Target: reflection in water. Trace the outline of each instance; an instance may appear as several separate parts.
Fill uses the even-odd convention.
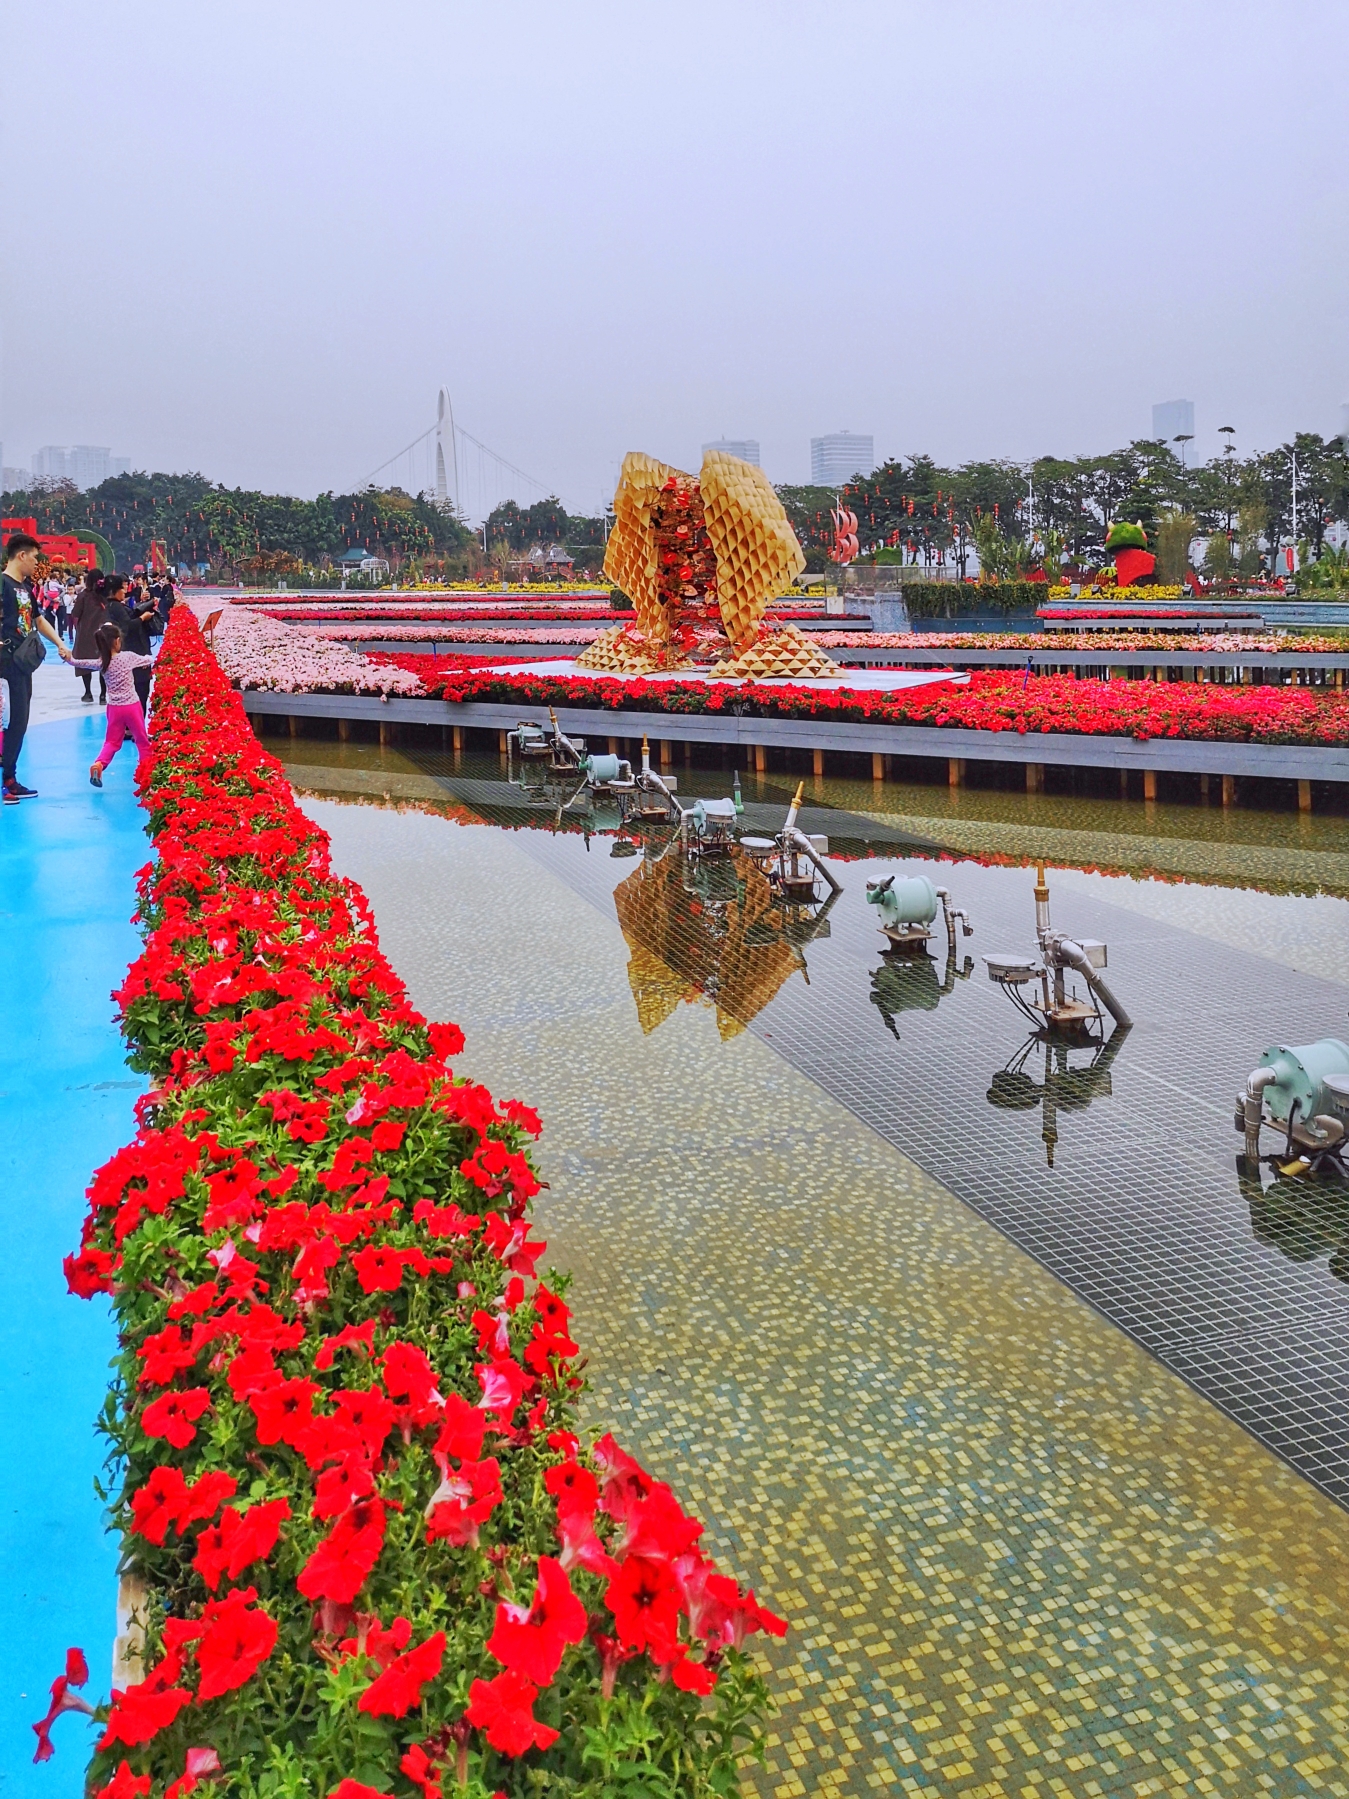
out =
[[[933,1011],[941,998],[952,991],[957,980],[969,980],[974,966],[973,957],[965,955],[963,966],[958,966],[955,951],[951,950],[947,955],[944,973],[939,982],[935,962],[927,955],[885,955],[880,968],[872,971],[870,1001],[877,1007],[886,1028],[898,1042],[900,1035],[895,1020],[899,1013],[912,1010]]]
[[[1278,1175],[1266,1186],[1260,1165],[1239,1154],[1236,1161],[1239,1190],[1250,1211],[1252,1234],[1256,1241],[1274,1249],[1289,1261],[1307,1264],[1328,1255],[1328,1271],[1341,1281],[1349,1281],[1349,1182],[1337,1175]]]
[[[614,892],[618,920],[630,950],[628,975],[642,1030],[648,1035],[683,1002],[713,1006],[722,1040],[735,1036],[771,1000],[791,974],[798,969],[809,980],[804,948],[813,938],[828,935],[827,915],[837,895],[831,894],[825,905],[785,904],[776,899],[768,879],[755,862],[736,849],[718,857],[692,857],[674,839],[661,843],[648,840],[641,847],[641,862]]]
[[[1043,1107],[1042,1134],[1048,1167],[1053,1167],[1058,1136],[1058,1113],[1083,1111],[1096,1099],[1112,1096],[1110,1069],[1130,1030],[1127,1025],[1117,1025],[1107,1040],[1078,1036],[1068,1039],[1047,1029],[1034,1032],[1004,1067],[994,1074],[986,1099],[997,1108],[1014,1111]],[[1039,1049],[1043,1054],[1043,1077],[1037,1082],[1027,1067]],[[1073,1066],[1072,1056],[1091,1055],[1088,1063]]]

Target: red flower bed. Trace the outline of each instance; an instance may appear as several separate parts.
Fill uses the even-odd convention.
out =
[[[607,1436],[587,1447],[574,1431],[581,1373],[562,1281],[542,1279],[528,1211],[539,1184],[529,1153],[539,1118],[449,1071],[463,1034],[421,1017],[380,951],[363,893],[331,871],[327,837],[302,814],[184,607],[175,610],[158,667],[152,760],[142,793],[159,857],[138,878],[145,946],[117,996],[133,1065],[151,1075],[135,1139],[95,1174],[81,1248],[65,1265],[73,1292],[111,1294],[121,1347],[103,1421],[119,1470],[112,1506],[128,1567],[148,1588],[142,1677],[103,1705],[89,1788],[103,1799],[186,1793],[216,1770],[232,1795],[378,1795],[601,1795],[641,1774],[643,1792],[732,1794],[766,1694],[740,1643],[749,1631],[786,1629],[701,1553],[702,1526]],[[86,1671],[74,1653],[39,1730],[39,1757]]]
[[[482,668],[427,681],[427,690],[447,700],[653,711],[676,714],[733,712],[763,717],[824,719],[1030,733],[1078,733],[1097,735],[1341,746],[1349,742],[1349,693],[1340,690],[1081,680],[1000,670],[973,672],[967,686],[933,685],[891,693],[725,683],[699,684],[612,678],[594,679],[495,674]]]
[[[529,621],[567,624],[592,622],[615,623],[632,615],[611,609],[575,608],[474,607],[461,605],[441,611],[433,603],[414,607],[356,608],[285,607],[272,605],[254,606],[253,610],[283,622],[302,623],[370,623],[408,621],[452,625],[496,621]]]
[[[523,662],[558,660],[555,650],[541,655],[534,646],[524,645],[520,650],[493,655],[457,654],[453,652],[426,653],[366,650],[362,653],[369,662],[395,666],[415,673],[431,682],[441,675],[451,675],[457,670],[482,667],[515,666]]]
[[[1177,619],[1243,618],[1256,615],[1250,607],[1232,607],[1221,610],[1210,608],[1199,610],[1152,607],[1143,603],[1135,606],[1098,609],[1087,609],[1079,607],[1039,609],[1035,615],[1039,618],[1053,620]]]

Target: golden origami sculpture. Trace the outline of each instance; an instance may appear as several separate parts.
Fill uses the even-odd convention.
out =
[[[715,675],[751,678],[831,676],[837,666],[792,624],[769,628],[763,618],[770,601],[789,592],[805,561],[784,509],[761,470],[722,451],[708,451],[697,479],[635,451],[625,458],[615,496],[615,522],[606,553],[604,574],[633,601],[636,621],[604,631],[577,661],[587,669],[633,675],[700,667]]]

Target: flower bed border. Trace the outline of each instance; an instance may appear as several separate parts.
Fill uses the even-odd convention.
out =
[[[537,1280],[528,1211],[538,1183],[527,1153],[536,1115],[448,1072],[463,1034],[421,1018],[383,956],[360,888],[332,874],[326,837],[297,807],[280,766],[260,749],[187,608],[174,612],[158,671],[152,755],[140,777],[159,857],[139,877],[146,946],[117,996],[133,1062],[157,1082],[137,1105],[138,1137],[94,1176],[81,1253],[66,1260],[72,1292],[113,1294],[121,1349],[102,1427],[113,1445],[114,1507],[125,1559],[148,1582],[144,1677],[95,1711],[104,1727],[90,1775],[100,1799],[181,1799],[208,1780],[238,1799],[285,1793],[376,1799],[390,1790],[437,1799],[450,1777],[466,1799],[533,1793],[539,1769],[557,1794],[600,1797],[635,1754],[671,1795],[731,1792],[765,1698],[762,1681],[738,1648],[746,1630],[786,1628],[716,1572],[695,1545],[702,1527],[608,1438],[588,1449],[571,1429],[581,1382],[564,1299]],[[38,1760],[89,1673],[74,1650],[38,1730]]]

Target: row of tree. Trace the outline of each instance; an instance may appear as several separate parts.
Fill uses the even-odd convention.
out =
[[[1342,440],[1301,433],[1277,450],[1242,457],[1230,442],[1222,455],[1189,469],[1166,443],[1143,439],[1102,457],[978,461],[947,468],[922,455],[890,461],[848,483],[840,496],[857,516],[864,554],[967,574],[974,566],[1010,578],[1041,562],[1100,563],[1110,522],[1140,520],[1159,554],[1162,578],[1179,579],[1196,536],[1209,539],[1210,573],[1255,573],[1272,546],[1295,538],[1305,546],[1302,561],[1332,575],[1341,558],[1327,553],[1326,534],[1333,524],[1349,522],[1349,458]],[[45,482],[26,492],[1,495],[5,516],[36,516],[40,530],[64,534],[82,529],[108,540],[120,567],[147,561],[152,540],[165,544],[170,561],[268,580],[331,566],[351,547],[372,551],[406,574],[454,578],[504,566],[534,545],[567,545],[579,568],[599,573],[606,533],[604,519],[569,514],[554,495],[525,508],[510,500],[491,512],[480,535],[429,496],[376,488],[307,500],[221,486],[200,475],[136,474],[115,477],[82,494],[70,482]],[[831,489],[786,485],[777,488],[812,568],[823,567],[834,529],[830,513],[840,497]]]
[[[1208,537],[1214,560],[1253,574],[1272,546],[1297,539],[1308,564],[1322,559],[1329,527],[1349,521],[1349,458],[1343,441],[1300,432],[1290,443],[1243,458],[1230,442],[1222,454],[1190,469],[1164,441],[1140,440],[1108,455],[1070,459],[1043,457],[1028,463],[974,461],[949,469],[922,455],[893,460],[847,484],[840,497],[857,516],[864,553],[928,565],[952,565],[963,576],[974,557],[990,572],[1013,575],[1047,557],[1064,556],[1079,566],[1101,561],[1108,526],[1117,519],[1141,522],[1165,563],[1183,568],[1193,538]],[[808,555],[832,543],[831,491],[785,486],[778,490]]]
[[[5,517],[34,516],[41,531],[62,534],[88,529],[108,541],[121,568],[147,562],[151,541],[164,543],[170,562],[234,573],[272,575],[330,566],[350,548],[368,549],[397,565],[467,565],[478,540],[463,523],[423,496],[413,497],[398,489],[322,494],[312,501],[220,486],[199,475],[136,474],[114,477],[83,493],[68,481],[43,482],[30,490],[0,495]]]

